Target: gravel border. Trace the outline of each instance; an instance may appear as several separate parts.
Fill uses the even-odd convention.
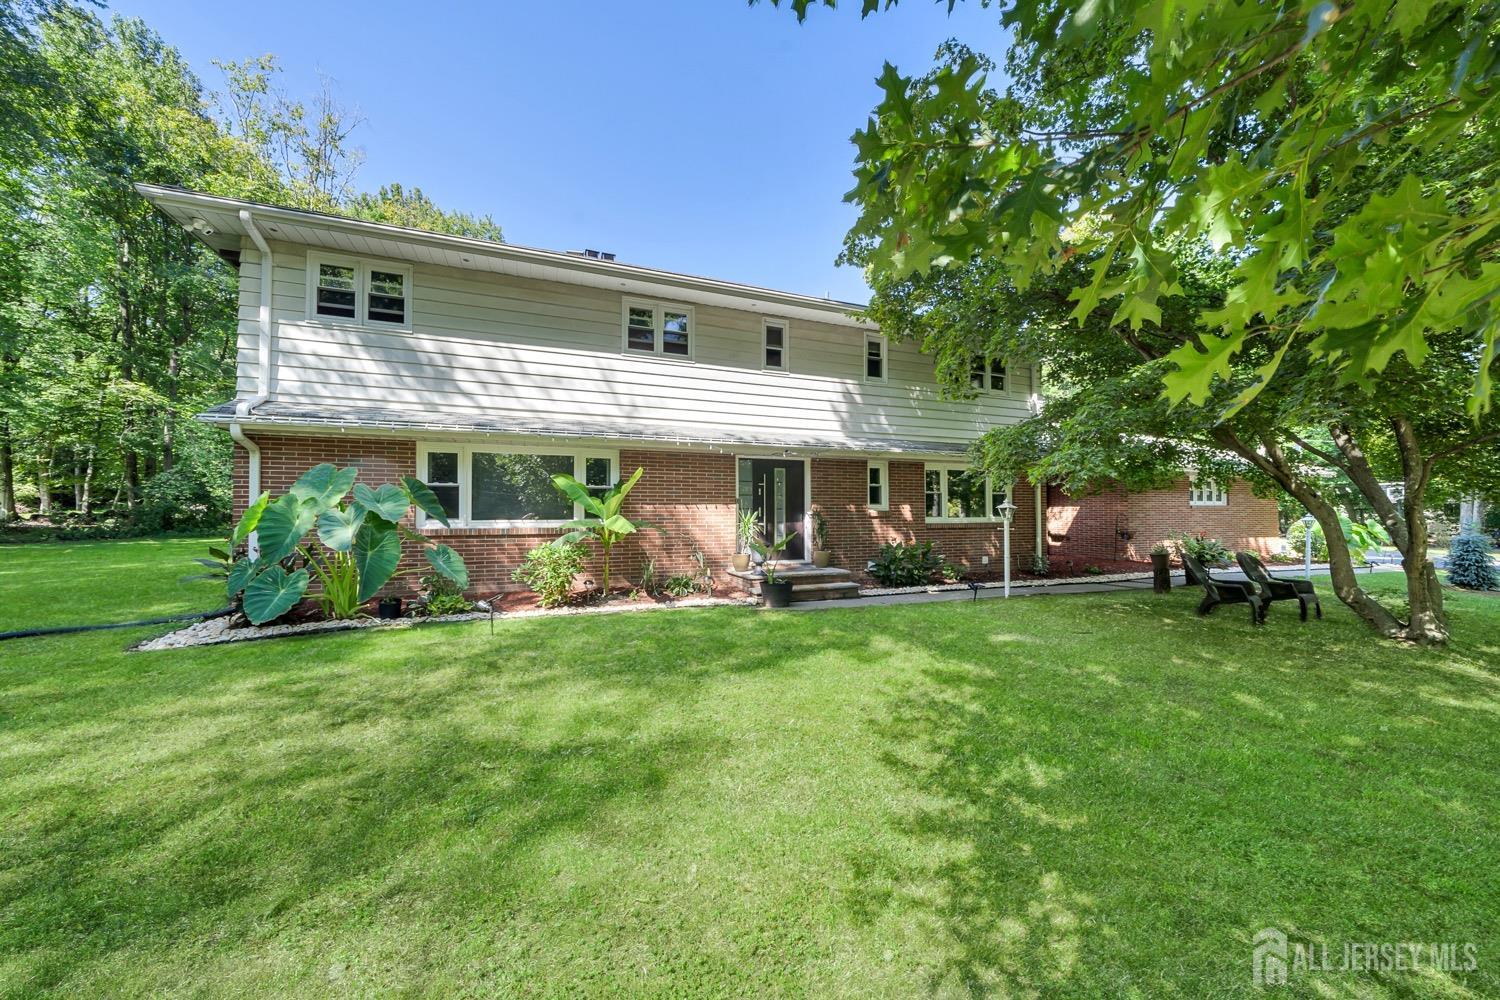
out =
[[[1040,579],[1012,580],[1011,589],[1028,588],[1042,588],[1052,586],[1133,581],[1153,578],[1151,570],[1127,573],[1088,575],[1076,577]],[[868,597],[970,590],[970,583],[961,583],[888,588],[877,587],[860,589],[860,597]],[[980,589],[1003,589],[1004,581],[989,581],[977,584]]]
[[[205,621],[135,644],[129,650],[146,652],[355,630],[377,628],[390,629],[411,628],[425,624],[482,621],[491,618],[490,612],[476,611],[469,613],[418,618],[384,619],[366,618],[344,621],[305,622],[297,624],[230,628],[230,616]],[[649,604],[626,604],[598,607],[582,606],[494,613],[494,618],[505,621],[537,618],[590,615],[729,606],[759,606],[759,597],[739,598],[698,598]]]

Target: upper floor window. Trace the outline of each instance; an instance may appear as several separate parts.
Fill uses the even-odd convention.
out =
[[[870,509],[882,511],[888,509],[888,486],[889,467],[886,461],[869,461],[867,468],[867,504]]]
[[[983,391],[1004,391],[1006,387],[1006,365],[998,359],[986,359],[982,357],[977,357],[973,360],[970,372],[970,384],[973,389]]]
[[[636,300],[626,300],[624,304],[624,323],[623,350],[627,353],[651,354],[670,357],[691,358],[693,349],[694,325],[692,306]]]
[[[887,343],[885,337],[877,334],[867,334],[864,339],[864,372],[866,381],[883,382],[887,380],[887,360],[886,353]]]
[[[927,520],[957,522],[999,520],[1002,508],[1009,498],[1009,488],[994,483],[992,477],[961,464],[941,465],[928,464],[925,468],[925,511]]]
[[[309,318],[406,327],[410,325],[409,303],[411,272],[407,266],[350,258],[311,254],[309,258]]]
[[[453,524],[464,526],[516,526],[549,527],[584,516],[583,508],[556,489],[551,477],[556,474],[569,474],[583,483],[591,494],[599,497],[617,482],[618,462],[616,452],[576,450],[566,446],[535,448],[432,445],[420,447],[419,466]],[[426,519],[419,514],[418,523],[423,525]]]
[[[1227,505],[1227,490],[1223,484],[1205,480],[1193,480],[1190,484],[1190,506],[1222,506]]]
[[[768,370],[783,371],[788,370],[787,346],[787,324],[782,320],[763,319],[763,367]]]

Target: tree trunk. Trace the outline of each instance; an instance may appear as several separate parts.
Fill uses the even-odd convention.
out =
[[[1354,571],[1352,556],[1344,536],[1337,509],[1310,484],[1298,474],[1276,441],[1262,437],[1259,451],[1244,442],[1228,428],[1221,428],[1213,434],[1216,442],[1228,448],[1262,471],[1302,504],[1315,517],[1323,531],[1329,554],[1329,569],[1334,591],[1341,601],[1377,633],[1386,638],[1401,638],[1406,625],[1362,589]]]
[[[92,443],[89,447],[83,473],[78,507],[80,515],[88,519],[91,515],[92,486],[95,468],[95,458],[96,448]]]
[[[16,519],[18,515],[15,504],[14,473],[14,462],[10,429],[8,420],[0,420],[0,524]]]
[[[1449,634],[1443,606],[1442,590],[1428,553],[1428,534],[1425,516],[1425,491],[1431,477],[1433,461],[1423,456],[1414,426],[1406,417],[1398,416],[1391,419],[1405,478],[1404,519],[1407,544],[1402,554],[1410,612],[1410,620],[1403,637],[1420,645],[1441,645],[1447,641]]]
[[[51,514],[51,471],[52,453],[48,453],[39,457],[36,469],[36,477],[38,492],[38,515],[45,518]]]

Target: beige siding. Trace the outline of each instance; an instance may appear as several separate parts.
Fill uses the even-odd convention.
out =
[[[306,254],[300,246],[273,244],[277,325],[274,398],[290,402],[403,407],[417,411],[543,418],[628,421],[643,429],[753,433],[792,429],[800,436],[880,437],[966,444],[986,427],[1023,418],[1032,386],[1028,369],[1012,366],[1008,391],[965,403],[939,400],[931,361],[910,344],[889,345],[888,383],[863,381],[864,336],[852,327],[796,320],[789,321],[788,373],[761,371],[761,313],[696,305],[692,361],[622,355],[622,297],[607,290],[418,264],[413,269],[411,332],[307,320]],[[256,366],[254,334],[260,291],[259,255],[248,245],[243,254],[239,352],[240,393],[253,392]]]

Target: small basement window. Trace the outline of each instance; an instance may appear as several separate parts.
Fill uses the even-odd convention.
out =
[[[765,319],[763,323],[763,367],[768,370],[784,371],[788,370],[787,357],[787,326],[785,321]]]
[[[865,381],[880,382],[886,381],[886,339],[880,335],[868,334],[865,338]]]
[[[1199,481],[1195,480],[1190,483],[1190,506],[1227,506],[1227,490],[1223,484],[1207,481]]]

